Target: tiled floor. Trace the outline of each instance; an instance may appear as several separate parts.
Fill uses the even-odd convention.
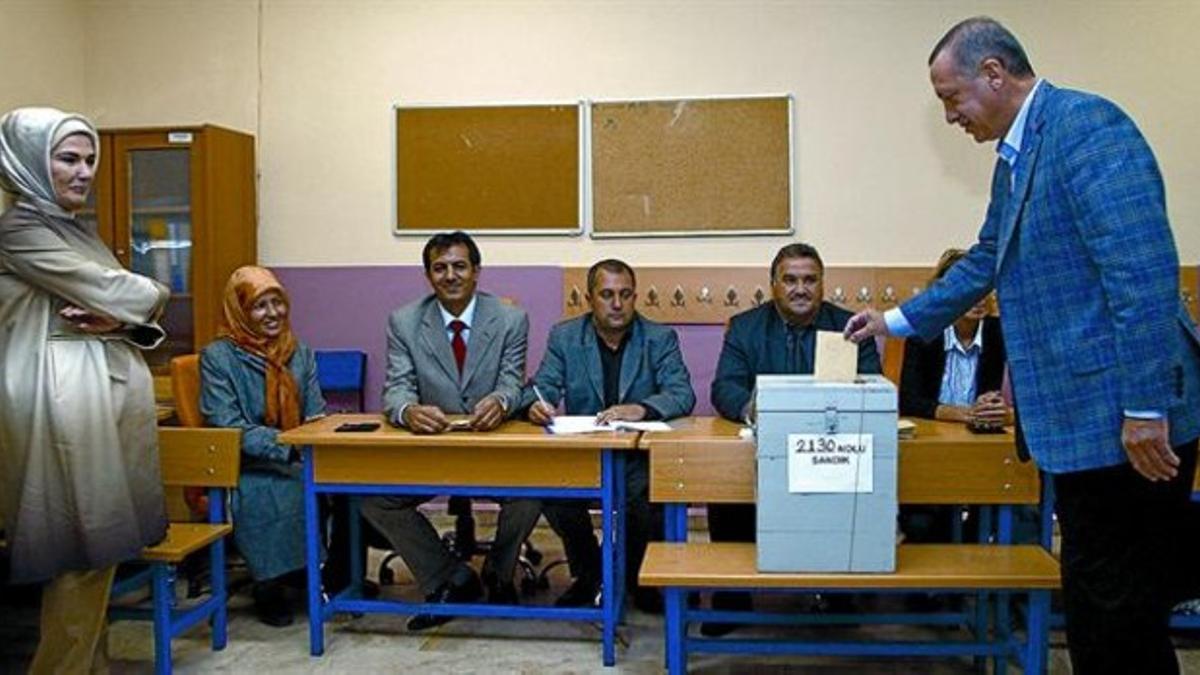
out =
[[[301,612],[292,626],[280,629],[266,626],[255,620],[248,595],[244,589],[230,601],[229,646],[222,652],[209,651],[207,627],[199,627],[174,640],[172,649],[178,673],[228,672],[273,675],[293,673],[661,673],[663,653],[662,618],[630,610],[627,624],[622,629],[616,669],[604,669],[600,662],[599,629],[594,625],[568,622],[461,619],[423,634],[407,633],[404,617],[374,616],[340,618],[326,630],[326,655],[315,659],[308,655],[307,625]],[[970,659],[915,659],[737,658],[725,656],[703,656],[690,659],[692,673],[784,673],[799,672],[829,675],[846,673],[947,674],[975,672]],[[36,645],[37,621],[36,594],[22,598],[8,590],[0,602],[0,674],[22,673]],[[108,643],[113,673],[153,673],[152,641],[149,623],[121,621],[111,624]],[[819,639],[879,637],[918,639],[935,635],[935,629],[875,627],[801,629]],[[1200,673],[1200,643],[1181,635],[1180,657],[1184,672]],[[543,526],[535,534],[535,542],[551,560],[561,555],[557,539]],[[1054,635],[1050,673],[1070,673],[1059,635]],[[538,592],[529,602],[549,604],[566,582],[560,567],[551,589]],[[400,579],[387,593],[412,594],[413,588],[397,562]]]

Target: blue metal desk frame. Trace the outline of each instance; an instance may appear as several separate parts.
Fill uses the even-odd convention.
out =
[[[324,654],[324,625],[334,613],[342,612],[416,614],[585,621],[602,623],[602,656],[604,666],[615,666],[616,625],[623,619],[625,576],[625,498],[624,457],[621,450],[600,449],[600,486],[596,488],[572,488],[481,486],[316,483],[314,475],[314,454],[319,448],[308,447],[304,457],[306,540],[310,651],[314,657]],[[364,564],[361,558],[358,498],[376,495],[428,495],[433,494],[472,497],[495,497],[600,500],[602,513],[602,539],[601,548],[603,593],[600,608],[565,608],[537,606],[495,605],[480,603],[442,604],[364,599],[361,592]],[[325,599],[320,591],[320,554],[317,494],[352,494],[350,513],[351,585],[331,598]]]
[[[666,667],[671,675],[686,673],[688,652],[703,653],[874,656],[960,656],[993,657],[996,674],[1006,672],[1008,656],[1017,656],[1025,673],[1044,673],[1047,666],[1049,619],[1049,590],[1028,590],[1029,608],[1025,642],[1016,639],[1009,628],[1007,600],[1012,591],[968,591],[952,588],[932,588],[923,590],[977,594],[975,612],[944,612],[921,614],[784,615],[749,612],[690,609],[687,604],[687,594],[699,590],[749,590],[744,588],[730,589],[674,586],[664,588],[665,600]],[[690,638],[687,634],[688,623],[703,621],[736,622],[752,624],[845,624],[850,623],[942,625],[968,625],[976,636],[972,641],[925,642],[824,642],[777,640],[754,640]],[[664,503],[665,539],[669,542],[687,542],[687,503]],[[1013,516],[1011,505],[998,506],[997,540],[999,545],[1011,542]],[[913,593],[922,589],[882,589],[856,588],[845,592]],[[827,588],[811,589],[766,590],[779,593],[830,592]],[[984,509],[980,532],[990,531],[991,509]],[[993,607],[995,620],[991,627],[997,637],[988,640],[989,620]]]

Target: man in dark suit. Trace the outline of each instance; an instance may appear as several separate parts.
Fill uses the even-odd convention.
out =
[[[395,311],[389,318],[387,375],[383,393],[385,415],[391,423],[420,434],[435,434],[450,430],[448,415],[467,415],[472,431],[488,431],[497,427],[518,407],[525,366],[528,320],[524,310],[506,305],[492,295],[476,291],[482,256],[473,240],[462,231],[432,236],[423,250],[424,271],[434,293]],[[482,596],[481,583],[472,569],[447,551],[428,519],[415,508],[433,496],[374,497],[363,502],[363,516],[387,537],[415,575],[430,602],[470,602]],[[540,514],[540,501],[528,499],[502,500],[495,541],[483,566],[490,602],[510,605],[518,601],[512,580],[519,552]],[[447,622],[449,617],[419,614],[409,621],[408,630],[419,630]]]
[[[531,387],[526,388],[524,401],[531,422],[549,425],[560,400],[567,415],[596,415],[598,422],[619,421],[666,420],[691,413],[696,399],[674,330],[644,318],[636,312],[636,278],[633,269],[618,259],[599,261],[588,270],[586,298],[591,312],[560,323],[552,329],[545,354]],[[592,605],[596,600],[601,584],[600,552],[585,503],[573,500],[545,503],[546,518],[562,538],[575,582],[557,601],[558,606]],[[648,460],[644,453],[626,455],[626,514],[628,521],[627,578],[635,583],[650,536],[662,539],[662,512],[651,509],[648,499]],[[661,612],[661,597],[652,589],[634,586],[634,604],[645,611]]]
[[[767,374],[813,374],[817,331],[841,332],[852,313],[823,299],[823,263],[816,249],[808,244],[795,243],[780,248],[770,267],[772,302],[733,316],[726,332],[711,390],[712,404],[723,417],[740,422],[752,421],[755,416],[753,394],[757,376]],[[754,542],[756,533],[756,507],[752,504],[710,504],[707,509],[711,541]],[[879,374],[882,368],[873,341],[865,341],[858,348],[858,373]],[[714,609],[749,609],[749,595],[738,593],[716,593],[713,599]],[[707,636],[726,633],[732,626],[708,623],[701,627]]]
[[[1058,88],[1037,78],[1018,40],[995,20],[974,17],[956,25],[937,43],[929,59],[931,81],[948,123],[961,126],[978,142],[999,141],[990,201],[977,244],[943,278],[914,299],[885,314],[870,310],[855,316],[844,332],[857,341],[884,334],[933,336],[994,288],[998,294],[1020,431],[1018,438],[1042,469],[1052,475],[1062,539],[1062,565],[1068,648],[1075,673],[1178,673],[1168,629],[1171,606],[1195,582],[1199,531],[1189,503],[1200,425],[1200,339],[1179,300],[1178,259],[1167,217],[1163,181],[1151,150],[1132,120],[1112,102],[1088,93]]]

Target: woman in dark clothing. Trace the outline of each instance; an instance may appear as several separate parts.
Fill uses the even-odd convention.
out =
[[[899,415],[949,421],[1012,424],[1012,409],[1000,395],[1006,362],[1006,354],[999,319],[989,315],[989,302],[985,298],[944,331],[942,335],[928,342],[913,338],[906,340],[900,386]],[[934,278],[939,278],[966,253],[960,249],[950,249],[941,257]]]
[[[1006,354],[999,320],[990,314],[990,302],[985,298],[929,343],[912,337],[906,341],[899,396],[900,415],[989,426],[1007,425],[1013,423],[1013,410],[1001,394],[1006,362]],[[900,526],[908,542],[949,542],[952,538],[954,519],[960,512],[956,507],[919,505],[900,507]],[[944,275],[952,265],[966,254],[962,249],[949,249],[941,256],[935,274],[935,279]]]

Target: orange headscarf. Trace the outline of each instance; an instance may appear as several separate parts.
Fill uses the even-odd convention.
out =
[[[232,273],[225,287],[223,304],[224,322],[218,335],[227,338],[246,351],[265,359],[265,395],[266,407],[264,423],[269,426],[284,430],[300,426],[300,404],[297,384],[287,365],[296,348],[296,341],[290,327],[290,317],[284,317],[282,334],[272,340],[257,332],[249,316],[251,306],[264,294],[270,291],[278,292],[290,309],[290,300],[284,288],[269,270],[256,266],[243,266]]]

